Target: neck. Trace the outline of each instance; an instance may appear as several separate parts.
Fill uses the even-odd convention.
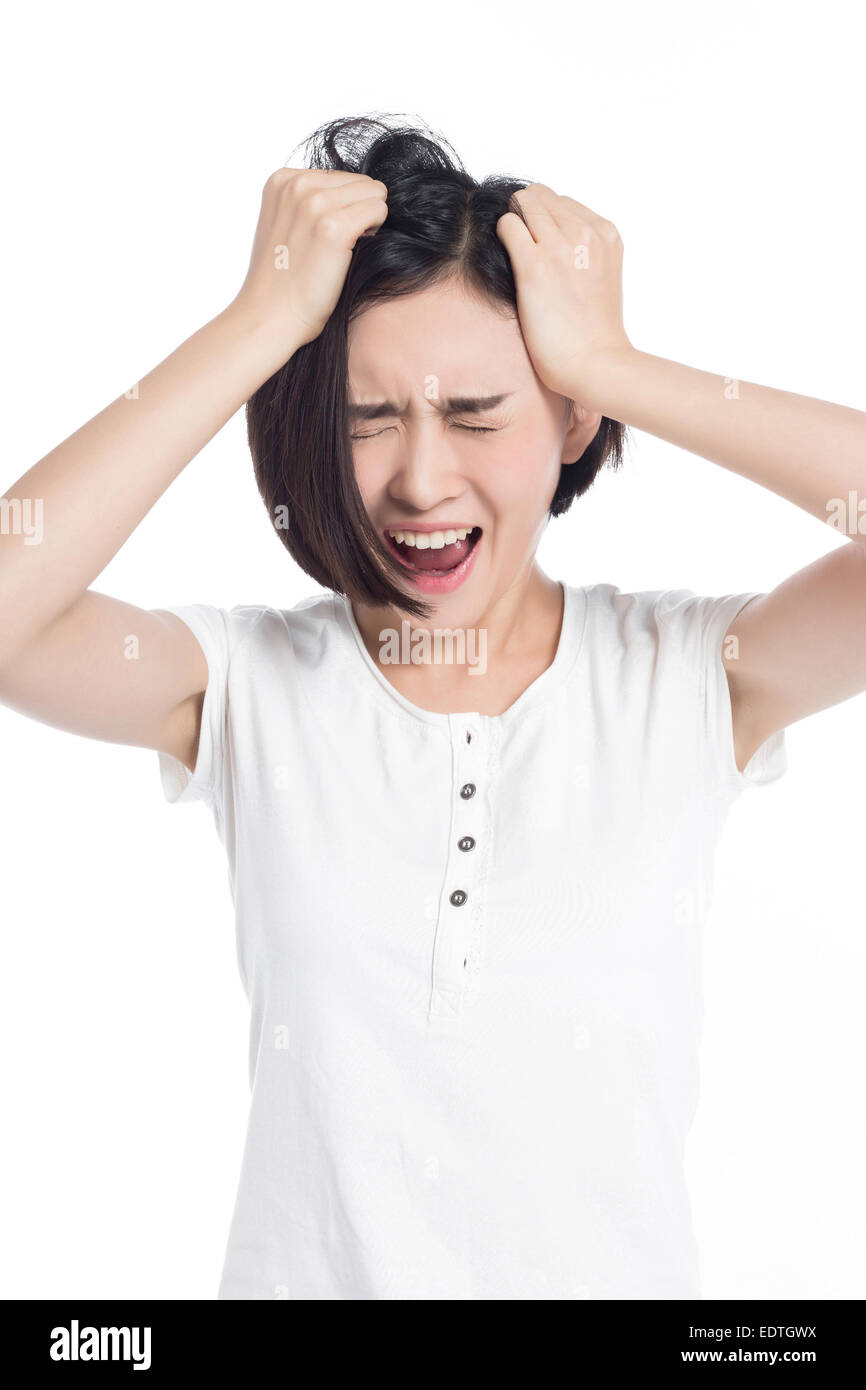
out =
[[[390,682],[412,701],[426,708],[454,709],[477,708],[493,714],[507,707],[555,658],[563,616],[562,587],[542,572],[534,562],[476,617],[464,635],[469,659],[429,656],[434,647],[423,647],[422,633],[450,630],[447,621],[434,618],[420,624],[395,608],[353,604],[354,615],[368,652]],[[395,658],[396,643],[387,644],[385,633],[401,634],[406,621],[412,634],[411,650],[416,654],[407,657],[406,643],[401,643],[401,657]],[[483,652],[483,663],[478,660],[479,647]]]

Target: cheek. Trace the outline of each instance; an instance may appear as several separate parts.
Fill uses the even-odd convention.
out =
[[[497,510],[510,513],[513,521],[525,529],[533,528],[538,516],[545,512],[559,476],[560,468],[559,456],[552,446],[546,450],[540,446],[536,435],[535,440],[514,438],[500,442],[483,464],[483,484],[479,476],[479,482]]]
[[[381,452],[369,447],[365,449],[357,449],[353,451],[354,472],[358,488],[366,506],[375,501],[388,485],[390,473]]]

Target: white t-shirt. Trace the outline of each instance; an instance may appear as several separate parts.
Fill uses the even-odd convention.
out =
[[[562,632],[553,664],[500,716],[428,713],[397,693],[367,652],[348,602],[327,592],[289,609],[172,607],[198,638],[209,667],[196,772],[160,753],[161,782],[168,801],[207,801],[226,850],[236,911],[238,961],[251,1008],[249,1125],[218,1299],[684,1299],[700,1297],[697,1258],[683,1167],[684,1141],[696,1108],[701,1014],[700,948],[718,835],[730,805],[745,786],[773,781],[787,769],[783,729],[738,772],[722,643],[732,619],[753,593],[703,598],[685,590],[625,593],[605,583],[566,589]]]

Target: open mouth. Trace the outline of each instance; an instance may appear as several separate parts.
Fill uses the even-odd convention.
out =
[[[391,528],[384,531],[387,544],[407,569],[415,585],[429,592],[446,592],[462,583],[468,573],[482,534],[481,527],[474,526],[424,532]]]
[[[428,574],[444,574],[452,572],[464,560],[480,538],[481,530],[478,526],[444,531],[420,532],[387,530],[385,534],[391,546],[406,565],[414,570]]]

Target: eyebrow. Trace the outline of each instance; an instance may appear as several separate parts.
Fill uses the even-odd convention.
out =
[[[488,396],[457,396],[447,397],[440,401],[432,401],[434,408],[442,416],[472,414],[478,414],[496,407],[514,393],[506,392]],[[391,418],[405,418],[409,410],[408,404],[401,407],[390,400],[365,404],[348,403],[348,413],[350,422],[372,420],[386,417]]]

